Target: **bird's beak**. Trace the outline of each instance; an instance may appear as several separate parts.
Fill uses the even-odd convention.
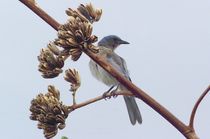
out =
[[[121,39],[119,43],[122,44],[131,44],[129,42],[122,40]]]

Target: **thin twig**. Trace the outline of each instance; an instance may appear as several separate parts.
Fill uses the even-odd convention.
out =
[[[70,112],[75,110],[76,109],[80,108],[95,102],[105,99],[110,98],[115,96],[116,94],[110,93],[109,93],[105,95],[101,95],[97,97],[90,99],[84,102],[78,104],[74,104],[71,106],[69,106]],[[128,96],[132,96],[134,95],[127,91],[119,91],[118,93],[117,91],[117,97],[119,95]]]
[[[195,104],[192,111],[190,118],[189,126],[193,129],[194,129],[194,123],[195,115],[199,105],[200,105],[201,102],[208,93],[210,90],[210,84],[207,89],[204,91]]]
[[[85,53],[92,59],[109,73],[115,78],[130,91],[138,98],[139,98],[151,107],[162,116],[169,122],[178,130],[188,139],[198,139],[195,132],[190,127],[186,125],[171,113],[165,108],[161,105],[155,100],[148,95],[142,90],[128,80],[124,77],[116,70],[103,58],[98,55],[91,52],[87,50],[84,50],[84,54]],[[25,4],[33,11],[39,16],[56,30],[58,30],[58,28],[60,25],[53,19],[44,12],[44,11],[28,2],[26,1],[28,0],[19,0]]]

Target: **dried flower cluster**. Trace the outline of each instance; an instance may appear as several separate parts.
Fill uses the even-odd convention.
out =
[[[73,61],[77,61],[80,57],[82,53],[82,51],[89,50],[96,54],[100,49],[92,44],[97,41],[97,37],[94,35],[92,35],[93,29],[92,24],[100,19],[102,13],[102,9],[95,9],[91,4],[83,5],[82,4],[75,10],[70,8],[65,12],[68,16],[68,21],[64,24],[59,27],[58,32],[58,38],[48,44],[47,48],[41,50],[39,57],[38,55],[39,65],[39,70],[44,78],[53,78],[58,76],[63,71],[62,69],[64,65],[65,60],[70,56]],[[68,116],[71,111],[69,106],[64,106],[60,100],[60,92],[52,86],[48,86],[48,93],[44,94],[39,94],[36,98],[31,101],[31,105],[30,110],[32,112],[30,118],[32,120],[38,121],[38,128],[43,129],[46,138],[50,138],[54,137],[57,133],[59,129],[63,129],[65,126],[65,120]],[[73,104],[76,104],[75,94],[79,87],[81,83],[79,73],[74,69],[68,69],[65,73],[64,79],[69,82],[71,86],[70,90],[73,96]]]
[[[65,120],[68,116],[69,112],[68,107],[62,104],[62,102],[60,102],[60,94],[58,90],[53,86],[49,86],[48,89],[48,93],[46,94],[39,94],[36,98],[31,101],[31,105],[30,110],[32,112],[30,118],[32,120],[38,121],[38,128],[44,130],[44,134],[47,139],[54,137],[57,133],[58,129],[63,129],[65,126]]]
[[[80,87],[81,83],[80,77],[78,71],[74,70],[76,69],[71,70],[73,69],[69,69],[65,71],[65,74],[64,79],[69,82],[71,83],[71,87],[70,91],[75,92],[76,92],[79,87]]]
[[[62,71],[62,69],[61,69],[64,65],[64,61],[63,57],[59,56],[60,52],[58,48],[52,43],[49,43],[47,48],[41,50],[41,52],[39,56],[38,57],[39,63],[40,61],[39,66],[39,71],[43,74],[41,75],[45,78],[52,78],[58,76]]]
[[[71,55],[71,59],[74,61],[78,60],[82,53],[82,48],[87,48],[93,52],[95,53],[99,52],[97,47],[92,44],[97,41],[97,37],[93,35],[92,34],[92,23],[97,21],[101,18],[102,10],[100,9],[95,9],[90,3],[85,6],[81,4],[76,10],[69,8],[66,12],[69,17],[69,19],[67,23],[59,27],[58,36],[58,38],[53,42],[57,45],[65,49],[69,50],[69,54]]]
[[[38,59],[40,63],[39,66],[39,70],[44,78],[53,78],[57,76],[62,72],[62,68],[67,57],[71,56],[72,61],[77,61],[80,57],[82,53],[82,49],[84,48],[88,49],[93,52],[96,53],[99,51],[98,47],[94,46],[93,43],[97,41],[97,37],[93,35],[92,34],[92,23],[97,21],[101,18],[102,10],[93,8],[92,4],[82,5],[82,4],[75,10],[74,10],[70,8],[66,11],[67,16],[68,14],[69,19],[66,24],[60,26],[58,32],[58,38],[54,40],[54,42],[49,43],[47,48],[41,50],[40,56],[38,56]]]

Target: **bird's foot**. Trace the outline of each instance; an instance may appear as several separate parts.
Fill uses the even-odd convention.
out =
[[[117,89],[114,90],[110,92],[112,93],[110,93],[113,98],[116,98],[118,96]]]
[[[112,97],[110,96],[108,97],[106,96],[112,92],[111,90],[115,87],[114,85],[110,87],[107,91],[103,93],[103,97],[106,101],[106,99],[110,99]]]
[[[119,85],[117,85],[116,90],[115,88],[112,92],[111,90],[111,96],[112,94],[113,98],[115,98],[119,95],[118,94]]]

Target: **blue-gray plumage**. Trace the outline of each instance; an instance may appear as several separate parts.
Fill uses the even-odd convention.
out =
[[[129,43],[121,39],[117,36],[113,35],[110,35],[105,37],[98,43],[99,49],[99,54],[107,60],[107,62],[108,62],[125,77],[130,80],[129,73],[127,69],[126,63],[124,59],[115,53],[114,51],[119,45],[124,44],[129,44]],[[118,86],[118,89],[121,90],[126,90],[126,88],[122,85],[114,78],[107,72],[101,67],[94,62],[95,61],[90,60],[89,66],[91,72],[94,77],[108,86]],[[138,107],[134,97],[130,96],[124,96],[124,98],[128,112],[130,120],[133,125],[137,122],[136,121],[139,123],[142,123],[142,119],[141,114]]]

